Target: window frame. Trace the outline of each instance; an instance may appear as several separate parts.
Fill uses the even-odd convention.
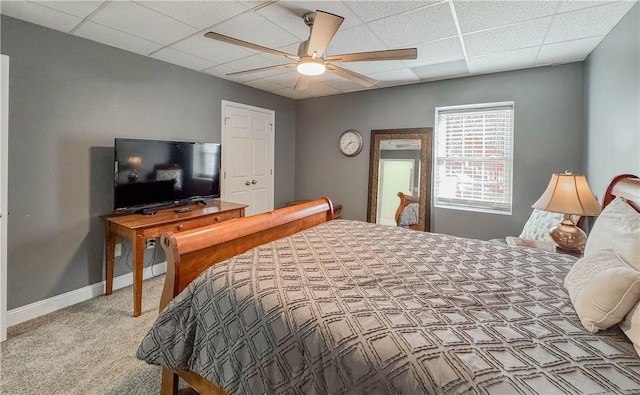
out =
[[[513,191],[514,187],[513,180],[515,151],[514,153],[515,129],[515,101],[504,101],[502,102],[496,102],[449,106],[441,106],[435,108],[434,124],[433,165],[433,197],[434,207],[447,209],[478,212],[503,215],[512,215],[513,207]],[[505,173],[505,181],[508,177],[509,188],[510,186],[508,208],[503,209],[499,208],[491,207],[491,201],[484,204],[473,204],[469,200],[452,198],[454,200],[443,201],[439,194],[440,190],[438,182],[441,165],[439,163],[440,159],[445,158],[439,156],[440,133],[442,133],[440,125],[440,114],[444,112],[450,113],[461,112],[470,112],[482,110],[493,111],[505,107],[510,108],[511,114],[511,119],[509,156],[505,158],[510,169]],[[499,205],[499,202],[493,202]]]

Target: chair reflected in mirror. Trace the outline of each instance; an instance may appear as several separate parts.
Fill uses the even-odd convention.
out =
[[[419,231],[419,198],[414,196],[406,195],[402,192],[398,192],[398,196],[400,199],[400,203],[395,214],[395,218],[397,226]]]

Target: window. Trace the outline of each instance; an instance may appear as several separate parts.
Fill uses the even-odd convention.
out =
[[[513,120],[514,106],[513,102],[447,107],[436,107],[435,150],[434,205],[438,207],[505,214],[511,214],[512,200],[513,136]]]
[[[210,180],[212,176],[218,172],[216,160],[217,159],[216,152],[219,148],[219,146],[215,144],[194,144],[193,149],[193,177],[199,179],[205,179]]]

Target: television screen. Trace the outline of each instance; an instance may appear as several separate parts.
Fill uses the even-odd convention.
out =
[[[194,200],[220,197],[220,179],[221,153],[220,144],[213,143],[180,142],[116,138],[114,146],[115,170],[114,211],[132,211],[143,208],[184,204]]]

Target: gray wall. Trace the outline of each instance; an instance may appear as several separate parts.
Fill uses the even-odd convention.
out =
[[[483,239],[519,234],[531,211],[531,205],[543,192],[552,173],[570,169],[576,172],[582,171],[583,105],[583,63],[532,69],[412,85],[296,101],[296,199],[306,199],[327,195],[343,205],[342,214],[344,218],[365,220],[368,188],[369,150],[365,149],[355,158],[344,157],[337,149],[337,140],[342,131],[351,128],[359,130],[363,135],[367,149],[370,143],[370,129],[433,127],[435,107],[490,102],[515,101],[515,141],[513,212],[511,216],[432,208],[431,231]]]
[[[612,176],[623,173],[632,173],[640,176],[640,31],[640,5],[636,3],[610,33],[589,56],[585,62],[585,112],[586,142],[585,168],[593,193],[601,197]]]
[[[52,30],[2,16],[1,25],[1,52],[10,57],[8,265],[8,309],[14,308],[99,282],[103,279],[103,231],[100,216],[112,212],[112,193],[113,141],[115,137],[187,140],[220,142],[221,99],[272,109],[276,111],[275,204],[278,208],[294,198],[295,122],[295,104],[293,100]],[[116,276],[130,271],[126,255],[116,262]],[[147,254],[146,263],[154,260],[153,254]]]

